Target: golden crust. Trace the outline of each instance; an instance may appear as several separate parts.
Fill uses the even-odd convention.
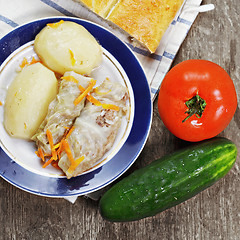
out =
[[[117,2],[119,0],[93,0],[93,11],[99,15],[104,18],[106,18],[108,14]]]
[[[152,53],[155,52],[163,35],[174,18],[176,14],[180,8],[184,0],[140,0],[120,0],[119,2],[108,17],[108,19],[118,25],[132,36],[145,45]]]
[[[94,6],[92,4],[93,0],[80,0],[82,1],[78,1],[81,2],[86,5],[86,6],[92,10],[94,9],[92,7]]]
[[[93,0],[93,11],[101,16],[114,23],[120,27],[136,39],[146,47],[151,53],[155,52],[165,32],[173,20],[176,14],[179,10],[183,4],[184,0],[117,0]]]

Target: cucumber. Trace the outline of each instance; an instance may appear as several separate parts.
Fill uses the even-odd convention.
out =
[[[228,173],[236,160],[237,152],[236,145],[231,141],[225,138],[215,138],[198,143],[169,155],[163,157],[155,161],[143,168],[135,171],[127,177],[120,181],[108,190],[100,199],[99,206],[102,217],[109,221],[120,222],[137,220],[154,215],[178,204],[192,197],[213,184]]]

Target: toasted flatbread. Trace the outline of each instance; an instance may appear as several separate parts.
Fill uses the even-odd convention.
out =
[[[104,18],[114,23],[120,27],[146,47],[151,53],[155,52],[164,34],[177,13],[183,4],[184,0],[118,0],[92,0],[92,10],[99,15]],[[82,1],[86,3],[86,0]]]
[[[76,0],[80,2],[81,2],[91,10],[97,14],[104,18],[106,18],[109,13],[114,6],[117,2],[119,0]]]
[[[184,0],[158,0],[154,1],[146,0],[138,1],[140,0],[121,0],[115,7],[107,19],[113,22],[129,33],[132,36],[145,45],[151,52],[155,52],[163,35],[174,18],[176,14],[180,8]]]
[[[93,4],[92,6],[93,1],[91,0],[82,0],[79,2],[81,2],[85,5],[92,10],[93,10]]]
[[[106,18],[109,13],[114,6],[117,2],[119,0],[95,0],[91,1],[93,2],[93,11],[99,15],[104,18]]]

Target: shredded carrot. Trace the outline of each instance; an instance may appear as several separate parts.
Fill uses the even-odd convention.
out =
[[[77,84],[78,84],[78,83],[77,79],[72,76],[64,76],[60,78],[68,81],[71,81]]]
[[[119,106],[112,104],[104,104],[103,102],[102,107],[105,109],[110,109],[115,111],[119,111]]]
[[[44,168],[48,166],[51,162],[55,160],[52,156],[47,162],[46,161],[42,167]]]
[[[22,70],[25,66],[26,66],[34,64],[41,61],[38,60],[37,61],[33,55],[31,62],[27,62],[29,61],[24,57],[22,63],[19,65]]]
[[[51,154],[44,153],[44,157],[51,157],[53,155]]]
[[[45,160],[43,152],[41,148],[38,148],[38,152],[39,156],[42,160],[44,163],[45,161]]]
[[[49,141],[49,144],[52,152],[52,156],[54,160],[57,160],[57,156],[56,151],[54,147],[53,139],[52,134],[49,129],[47,129],[46,133],[48,141]]]
[[[58,162],[57,161],[53,161],[52,163],[51,161],[51,165],[55,168],[59,170],[60,170],[62,169],[58,166]]]
[[[88,95],[87,97],[88,101],[89,101],[95,105],[97,106],[101,106],[102,105],[100,101],[99,101],[91,95]]]
[[[60,169],[58,166],[58,161],[61,157],[61,153],[64,151],[65,151],[71,163],[72,168],[74,169],[75,164],[76,166],[80,163],[80,159],[74,160],[70,147],[67,141],[67,139],[70,135],[74,129],[74,126],[72,126],[69,130],[69,127],[65,127],[67,131],[65,133],[61,141],[54,145],[52,135],[49,129],[47,129],[46,133],[47,137],[51,150],[51,154],[47,154],[39,147],[37,151],[35,151],[36,155],[42,159],[44,163],[42,167],[44,168],[51,164],[52,164],[52,166],[58,169]],[[45,157],[48,157],[48,159],[46,162]]]
[[[70,165],[69,169],[67,171],[70,173],[72,173],[77,167],[84,159],[84,156],[81,156],[81,157],[74,161],[74,163]]]
[[[75,60],[74,55],[71,49],[69,49],[69,50],[71,61],[72,66],[74,66],[76,62],[76,58]]]
[[[91,80],[91,81],[88,88],[87,89],[83,88],[80,84],[78,87],[81,92],[82,92],[79,96],[79,97],[75,99],[74,104],[76,105],[81,102],[84,97],[85,97],[92,103],[97,106],[101,106],[105,109],[109,109],[117,111],[119,111],[119,107],[115,105],[111,104],[103,104],[95,98],[90,94],[89,93],[93,87],[96,83],[96,81],[95,80]],[[69,81],[72,81],[76,83],[78,83],[78,81],[72,76],[66,76],[64,77],[61,78]],[[108,92],[99,92],[97,89],[98,93],[96,94],[104,95],[102,94],[106,94],[111,91],[110,89]],[[93,81],[95,82],[93,86],[91,86],[91,82]],[[94,90],[95,92],[97,88],[95,88]]]
[[[84,89],[80,84],[78,87],[81,92],[84,92],[85,91],[85,87]]]
[[[60,22],[53,23],[49,23],[46,25],[52,28],[56,28],[64,22],[63,20],[58,21]]]
[[[58,149],[60,146],[60,144],[61,142],[58,143],[53,146],[54,149]]]
[[[64,139],[63,141],[62,139],[63,147],[64,147],[64,151],[65,151],[70,162],[70,166],[68,170],[68,171],[73,172],[80,163],[84,160],[84,156],[81,157],[76,160],[74,160],[70,147],[66,139]]]
[[[101,106],[101,102],[96,99],[90,94],[88,94],[87,97],[88,101],[89,101],[95,105],[97,106]],[[82,92],[86,91],[85,90],[80,84],[79,86],[79,90]]]
[[[84,156],[81,156],[81,157],[75,160],[75,165],[77,166],[84,160]]]
[[[29,65],[34,64],[40,61],[36,60],[34,56],[33,56],[31,62],[29,63],[31,64]]]
[[[103,104],[91,95],[89,93],[87,96],[88,101],[90,101],[92,103],[97,106],[101,106],[105,109],[109,109],[117,111],[119,111],[119,106],[112,104],[104,104],[103,102]],[[79,86],[79,90],[82,92],[86,91],[85,90],[80,84]]]
[[[92,79],[89,84],[89,85],[85,90],[85,91],[78,96],[74,101],[75,106],[76,105],[80,103],[83,99],[83,98],[87,96],[87,95],[92,89],[96,83],[96,82],[97,81]]]
[[[20,65],[21,70],[23,68],[27,65],[28,65],[28,62],[26,58],[24,56],[22,63]]]
[[[71,165],[74,164],[75,160],[74,159],[69,145],[67,141],[68,140],[63,139],[65,140],[62,140],[63,146],[65,151],[67,155],[69,160],[70,160]]]
[[[4,105],[3,104],[0,100],[0,106]]]

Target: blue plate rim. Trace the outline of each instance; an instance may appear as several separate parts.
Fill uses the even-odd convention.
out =
[[[143,68],[137,58],[128,46],[107,29],[91,21],[73,17],[48,17],[34,20],[17,27],[2,38],[0,40],[0,66],[7,57],[19,47],[23,45],[25,41],[30,42],[29,38],[34,38],[36,35],[47,23],[60,21],[61,19],[76,22],[84,26],[99,42],[104,48],[112,54],[121,65],[125,71],[132,85],[135,102],[135,111],[132,129],[126,142],[113,159],[98,169],[89,173],[71,179],[61,178],[53,178],[46,176],[36,174],[24,168],[8,157],[8,156],[0,147],[0,176],[8,182],[17,187],[27,192],[37,195],[49,197],[63,197],[84,195],[102,189],[117,179],[131,167],[138,157],[146,143],[151,128],[153,108],[149,85]],[[14,48],[8,46],[14,39],[19,41],[19,46]],[[22,38],[17,39],[19,33]],[[105,180],[97,182],[100,178]],[[25,32],[32,29],[32,32]],[[124,163],[120,162],[123,158]],[[107,173],[111,176],[106,177]],[[126,59],[131,61],[126,62]],[[117,165],[120,165],[119,170]],[[86,187],[90,185],[91,187]]]

